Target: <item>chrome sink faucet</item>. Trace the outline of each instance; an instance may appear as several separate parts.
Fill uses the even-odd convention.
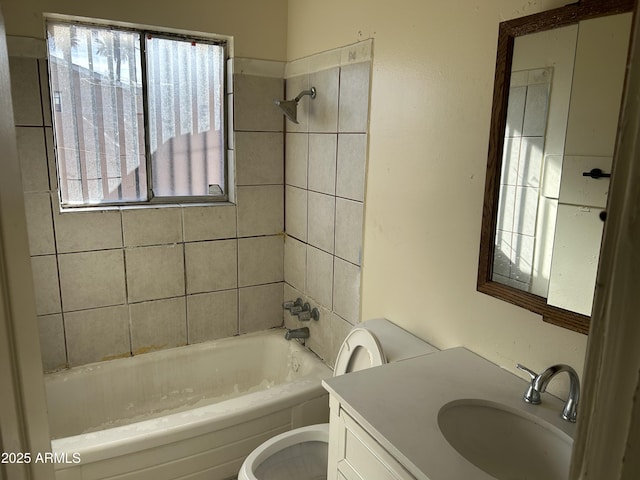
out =
[[[570,386],[569,395],[566,401],[562,414],[563,419],[572,423],[576,421],[577,412],[577,408],[579,400],[580,390],[579,378],[575,370],[570,366],[563,364],[554,365],[546,369],[539,374],[520,364],[516,364],[517,368],[529,374],[531,381],[530,385],[523,396],[525,402],[536,405],[541,403],[540,393],[545,392],[550,380],[559,373],[564,372],[568,373],[570,381]]]

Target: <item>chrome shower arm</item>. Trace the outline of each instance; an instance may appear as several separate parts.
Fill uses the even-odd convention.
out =
[[[309,90],[305,90],[303,91],[295,97],[295,102],[297,103],[304,96],[310,95],[313,100],[316,96],[316,91],[315,87],[311,87],[311,89]]]

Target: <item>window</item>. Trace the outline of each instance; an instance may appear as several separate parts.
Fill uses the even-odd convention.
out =
[[[225,45],[223,41],[172,35],[142,30],[50,20],[47,24],[48,50],[56,156],[61,207],[153,202],[227,200],[225,163],[224,78]]]

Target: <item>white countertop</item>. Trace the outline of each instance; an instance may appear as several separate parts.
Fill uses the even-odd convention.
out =
[[[323,386],[340,401],[342,407],[414,476],[419,480],[489,480],[493,478],[465,459],[449,444],[440,431],[437,420],[441,407],[454,400],[470,399],[498,402],[507,408],[522,412],[527,416],[534,415],[561,429],[571,437],[575,437],[575,425],[561,419],[560,415],[564,402],[547,393],[542,394],[542,405],[527,405],[522,398],[528,382],[463,348],[455,348],[323,380]]]

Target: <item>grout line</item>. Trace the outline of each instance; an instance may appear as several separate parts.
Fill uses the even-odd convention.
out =
[[[124,233],[124,219],[121,211],[119,209],[118,213],[120,221],[122,247],[117,249],[122,251],[123,270],[124,280],[124,287],[125,295],[124,304],[127,308],[128,318],[128,324],[129,350],[132,357],[133,355],[133,338],[132,331],[133,329],[129,299],[127,267],[127,247],[125,246]]]

